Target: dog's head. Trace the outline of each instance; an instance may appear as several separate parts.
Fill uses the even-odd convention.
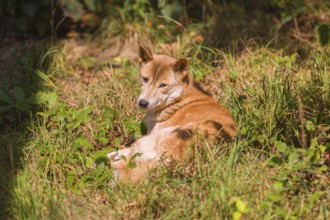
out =
[[[148,48],[141,46],[140,49],[140,56],[142,63],[140,71],[140,75],[142,83],[141,95],[139,96],[138,103],[139,107],[146,110],[152,110],[161,109],[176,102],[181,99],[181,98],[185,92],[185,88],[189,83],[189,78],[188,61],[186,58],[182,58],[176,59],[168,56],[162,55],[157,55],[153,54]]]

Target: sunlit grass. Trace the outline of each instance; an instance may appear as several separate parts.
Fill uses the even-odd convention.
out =
[[[171,49],[176,56],[189,56],[192,74],[211,89],[215,99],[230,109],[239,126],[239,136],[235,142],[227,146],[215,145],[211,156],[201,151],[189,164],[179,165],[171,170],[161,169],[154,171],[145,183],[134,187],[127,185],[110,186],[111,170],[105,154],[122,145],[127,145],[145,133],[143,113],[136,108],[136,98],[139,91],[138,64],[124,59],[117,60],[120,65],[113,68],[110,61],[98,69],[88,63],[93,59],[83,54],[72,57],[69,44],[62,49],[53,47],[32,59],[25,58],[20,65],[33,70],[28,77],[39,77],[39,87],[32,92],[45,92],[39,98],[38,108],[30,108],[38,114],[25,117],[24,132],[17,132],[15,137],[8,135],[13,132],[8,128],[0,135],[4,145],[9,147],[3,150],[5,156],[1,159],[8,167],[19,164],[9,182],[6,182],[6,189],[9,193],[6,214],[16,219],[45,219],[52,218],[85,219],[152,218],[175,219],[275,219],[289,218],[325,219],[329,214],[329,168],[323,164],[329,148],[329,62],[325,54],[315,50],[315,56],[299,64],[296,55],[286,55],[281,51],[265,48],[248,48],[239,55],[228,54],[193,42],[177,39],[178,44]],[[159,45],[155,48],[160,53],[169,53],[166,48]],[[44,97],[56,102],[43,101]],[[9,139],[17,139],[14,145]],[[9,92],[9,98],[16,99]],[[66,58],[70,58],[70,63],[66,62]],[[19,110],[13,114],[21,114]]]

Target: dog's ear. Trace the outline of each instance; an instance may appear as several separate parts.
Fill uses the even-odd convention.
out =
[[[153,58],[151,50],[144,46],[140,46],[139,51],[139,56],[144,64],[145,63],[146,63],[152,60]]]
[[[177,61],[172,64],[174,72],[178,73],[183,72],[188,69],[188,60],[185,58],[179,58]]]
[[[190,78],[190,77],[188,73],[188,62],[187,58],[179,58],[179,59],[175,61],[172,65],[172,67],[176,75],[177,79],[181,80],[181,81],[186,83],[189,84]]]

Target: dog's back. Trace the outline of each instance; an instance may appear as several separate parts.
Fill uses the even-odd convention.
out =
[[[165,152],[173,158],[184,158],[183,155],[191,144],[196,142],[199,136],[205,138],[212,143],[216,140],[223,142],[231,141],[236,135],[237,131],[237,127],[229,111],[224,106],[220,105],[213,100],[211,96],[207,95],[195,87],[191,84],[187,90],[186,96],[179,102],[171,106],[158,114],[147,114],[146,119],[151,129],[150,134],[156,133],[163,129],[174,128],[173,131],[167,133],[166,137],[161,137],[162,143],[158,147],[159,150]],[[169,148],[173,148],[172,149],[170,153]],[[151,120],[154,124],[150,124]]]

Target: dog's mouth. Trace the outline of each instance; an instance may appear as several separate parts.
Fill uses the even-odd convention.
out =
[[[158,111],[166,108],[176,103],[181,100],[181,96],[175,97],[174,98],[170,96],[154,98],[150,98],[150,97],[147,99],[143,97],[145,96],[140,96],[137,102],[138,107],[143,110],[148,111]]]
[[[151,103],[146,107],[141,107],[138,102],[138,107],[143,110],[148,111],[152,111],[156,112],[166,108],[176,103],[182,99],[178,98],[176,100],[175,98],[172,102],[168,103],[167,104],[166,100],[161,101],[157,102],[153,102]]]
[[[154,110],[158,109],[158,106],[156,105],[150,105],[150,104],[147,106],[146,107],[142,106],[138,103],[138,107],[143,110],[148,111]]]
[[[140,109],[147,111],[158,109],[161,105],[159,104],[162,103],[158,100],[151,99],[139,98],[137,104]]]

